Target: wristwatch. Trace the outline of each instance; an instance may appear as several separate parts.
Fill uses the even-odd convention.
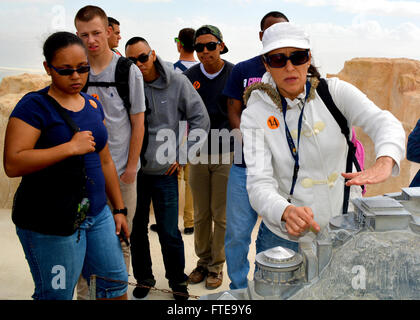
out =
[[[124,216],[127,216],[127,207],[126,207],[122,209],[113,209],[113,213],[114,215],[117,214],[124,214]]]

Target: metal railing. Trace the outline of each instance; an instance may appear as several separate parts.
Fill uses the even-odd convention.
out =
[[[96,300],[96,283],[97,279],[101,279],[105,281],[118,283],[123,284],[125,284],[136,287],[145,288],[149,289],[151,291],[155,291],[169,294],[181,296],[194,299],[198,299],[201,297],[199,296],[194,295],[190,295],[180,292],[176,292],[166,289],[160,289],[156,288],[156,287],[143,285],[135,283],[112,279],[96,275],[92,274],[90,277],[89,294],[89,299],[92,300]]]

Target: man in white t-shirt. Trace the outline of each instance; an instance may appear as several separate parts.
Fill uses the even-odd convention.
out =
[[[179,31],[178,37],[175,38],[175,42],[177,46],[177,49],[180,54],[179,59],[174,65],[175,70],[182,73],[183,72],[192,66],[198,63],[194,56],[194,38],[195,30],[191,28],[184,28]]]
[[[119,21],[114,18],[110,17],[108,17],[108,25],[111,27],[112,31],[109,38],[108,39],[108,44],[111,50],[117,54],[117,55],[122,56],[122,55],[117,49],[120,39],[121,41],[120,29],[120,25]]]

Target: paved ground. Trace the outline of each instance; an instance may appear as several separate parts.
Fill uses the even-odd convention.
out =
[[[10,217],[10,210],[0,209],[0,296],[0,300],[24,300],[31,299],[34,287],[31,275],[21,246],[15,231],[15,227]],[[154,275],[157,282],[155,287],[161,289],[169,289],[168,283],[164,275],[164,269],[160,246],[156,232],[149,231]],[[185,272],[187,275],[193,270],[196,265],[197,259],[194,249],[194,235],[183,235],[183,221],[181,215],[179,221],[179,226],[184,240],[186,265]],[[225,263],[224,270],[224,278],[222,286],[215,290],[207,290],[205,287],[205,282],[189,286],[189,291],[191,295],[199,296],[229,290],[229,277],[228,279]],[[146,299],[155,300],[173,300],[172,294],[152,290]],[[251,263],[251,269],[248,276],[251,280],[254,268],[253,264],[255,255],[255,241],[257,228],[254,228],[252,244],[251,244],[249,256]],[[129,298],[131,298],[133,287],[129,285]],[[128,280],[135,283],[135,280],[131,275]],[[180,206],[183,206],[183,200],[181,195]],[[151,224],[154,220],[153,213],[151,216]]]

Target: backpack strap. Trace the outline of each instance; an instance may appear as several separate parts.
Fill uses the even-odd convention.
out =
[[[347,156],[346,167],[346,172],[352,172],[352,165],[354,164],[359,173],[361,169],[355,154],[356,148],[350,139],[350,130],[348,126],[346,118],[344,116],[335,104],[328,89],[328,85],[325,79],[321,78],[319,84],[316,90],[326,106],[340,127],[342,133],[345,137],[349,148]],[[350,191],[350,187],[344,186],[343,213],[345,215],[348,211],[349,197]],[[364,190],[364,186],[360,187]]]
[[[131,60],[124,57],[120,57],[117,63],[115,73],[116,88],[120,97],[123,101],[125,107],[129,115],[130,114],[131,102],[130,104],[129,75],[131,66],[133,63]]]
[[[178,68],[183,72],[188,69],[184,64],[182,64],[180,60],[175,63],[174,64],[174,71],[177,67]]]
[[[89,74],[87,82],[83,89],[80,91],[87,93],[88,87],[105,87],[107,88],[112,87],[116,87],[118,93],[123,102],[125,108],[130,115],[130,111],[131,105],[129,95],[129,74],[131,66],[133,63],[131,60],[121,56],[118,60],[116,65],[115,74],[115,82],[91,82],[90,79],[90,74]]]

